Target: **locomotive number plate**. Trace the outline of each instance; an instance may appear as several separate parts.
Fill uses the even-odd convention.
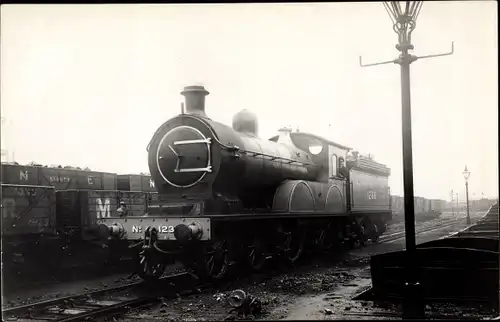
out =
[[[159,234],[160,233],[174,233],[174,226],[160,225],[156,227]],[[132,226],[132,232],[135,233],[141,233],[144,231],[142,226],[140,225],[136,225]]]

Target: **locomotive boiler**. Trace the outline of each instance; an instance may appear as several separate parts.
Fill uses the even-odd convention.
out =
[[[162,274],[168,259],[174,257],[181,260],[187,268],[200,277],[215,279],[222,278],[233,268],[241,265],[260,271],[270,260],[293,264],[298,260],[306,249],[335,249],[346,243],[351,247],[358,243],[363,244],[369,239],[376,241],[385,228],[385,224],[391,217],[388,177],[391,170],[371,158],[360,156],[350,148],[313,134],[292,131],[283,127],[278,135],[268,140],[259,137],[257,117],[246,109],[234,115],[232,127],[210,119],[205,110],[205,96],[209,94],[203,86],[187,86],[181,94],[185,95],[186,111],[161,124],[147,147],[149,169],[158,193],[158,201],[148,207],[147,217],[100,218],[101,230],[105,238],[130,240],[137,249],[138,273],[144,278],[158,278]]]

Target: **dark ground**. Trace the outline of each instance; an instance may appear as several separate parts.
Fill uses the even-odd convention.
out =
[[[235,313],[231,313],[227,298],[232,290],[241,289],[262,301],[262,311],[249,317],[250,319],[267,320],[284,319],[288,320],[307,319],[399,319],[397,307],[385,307],[375,306],[372,302],[351,300],[357,295],[370,287],[369,256],[378,253],[404,249],[404,237],[391,242],[372,245],[351,251],[340,258],[324,258],[304,263],[301,267],[269,277],[256,275],[196,294],[175,299],[163,299],[160,304],[116,318],[114,320],[133,321],[200,321],[233,319],[238,318]],[[126,278],[129,274],[120,273],[68,282],[55,281],[29,289],[23,287],[4,294],[3,305],[18,305],[22,303],[33,302],[127,283],[131,280]],[[455,225],[420,234],[416,242],[420,243],[446,236],[466,227],[464,214],[462,214],[463,221]],[[440,311],[447,310],[456,316],[471,314],[475,316],[477,312],[469,313],[462,309],[451,306],[428,307],[428,311]],[[431,227],[440,221],[452,218],[452,214],[446,213],[439,218],[424,222],[418,222],[416,227]],[[390,225],[387,233],[395,232],[403,227],[403,223]],[[173,265],[168,271],[181,271],[180,265]],[[481,217],[484,213],[472,214],[473,221]]]

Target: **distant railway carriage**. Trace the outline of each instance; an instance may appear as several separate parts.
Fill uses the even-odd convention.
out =
[[[28,166],[9,164],[1,164],[1,182],[7,184],[33,185],[40,186],[51,186],[58,190],[79,189],[102,190],[116,190],[116,174],[112,173],[101,172],[72,169],[44,167],[38,166]]]
[[[393,214],[400,215],[404,213],[404,201],[403,197],[394,195],[391,195],[391,206],[392,212]]]
[[[430,199],[431,207],[431,211],[439,212],[443,212],[446,208],[446,201],[437,199],[432,199],[431,201]]]
[[[156,192],[155,185],[153,180],[150,175],[132,175],[125,174],[117,176],[117,190],[128,191],[137,191],[152,192]]]

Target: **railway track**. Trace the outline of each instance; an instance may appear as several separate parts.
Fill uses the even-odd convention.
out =
[[[163,277],[154,283],[141,281],[121,286],[70,296],[44,301],[3,310],[3,320],[14,321],[78,321],[115,314],[131,308],[138,307],[155,301],[162,297],[166,297],[173,296],[187,292],[191,292],[196,288],[200,288],[195,278],[187,273],[181,273]]]
[[[499,214],[499,204],[497,203],[490,207],[485,216],[472,225],[457,233],[450,236],[451,238],[455,237],[458,238],[477,237],[499,239],[499,235],[500,227],[499,223],[500,219]]]
[[[451,219],[436,223],[436,224],[428,227],[424,227],[416,229],[416,234],[419,234],[428,232],[447,227],[452,226],[465,220],[464,218],[455,218]],[[400,231],[387,235],[382,235],[379,240],[380,243],[389,243],[405,237],[405,231],[403,230],[404,231]]]

